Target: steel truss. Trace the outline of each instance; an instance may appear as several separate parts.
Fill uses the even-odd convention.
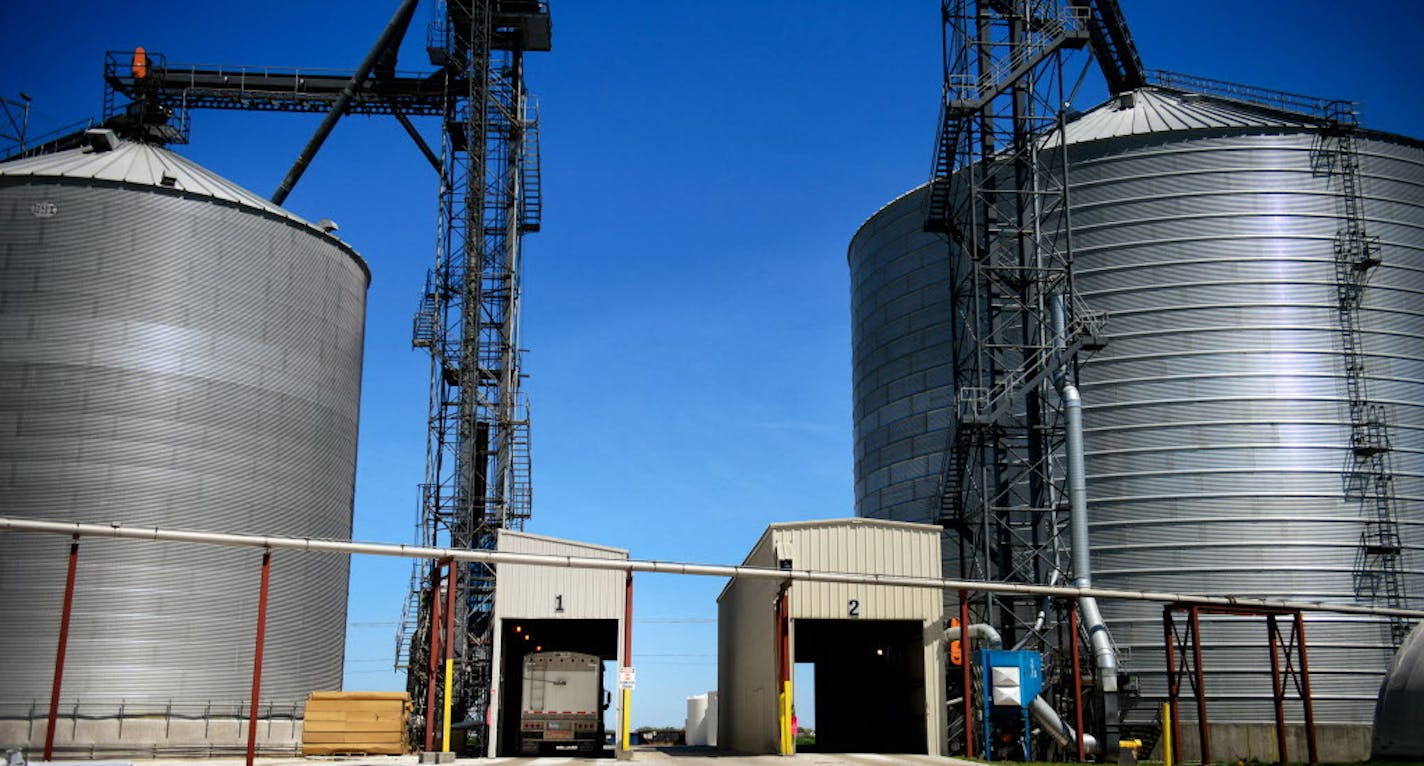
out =
[[[422,545],[491,550],[500,529],[522,529],[532,506],[527,401],[521,392],[520,295],[522,235],[539,228],[537,124],[523,81],[523,52],[548,48],[548,8],[541,2],[444,2],[431,37],[432,56],[442,61],[448,74],[436,261],[414,320],[413,346],[429,349],[432,358],[426,480],[421,489],[418,535]],[[452,635],[446,636],[455,656],[450,718],[469,721],[470,746],[481,750],[491,685],[495,570],[490,564],[464,563],[458,577]],[[433,725],[438,710],[425,710],[427,699],[443,705],[443,690],[429,688],[436,681],[427,652],[437,590],[425,567],[413,566],[410,594],[398,640],[398,661],[408,668],[408,687],[426,725]]]
[[[1201,763],[1211,763],[1212,759],[1203,664],[1203,644],[1200,615],[1205,614],[1266,618],[1272,682],[1272,696],[1277,732],[1278,764],[1289,763],[1285,711],[1286,694],[1292,687],[1303,708],[1309,765],[1319,763],[1309,676],[1309,671],[1303,618],[1300,610],[1257,608],[1231,608],[1177,603],[1164,605],[1163,612],[1167,682],[1173,751],[1180,754],[1180,721],[1179,706],[1184,678],[1187,682],[1196,707]],[[1174,615],[1182,611],[1187,619],[1179,625]],[[1281,621],[1287,622],[1287,629],[1282,630]]]
[[[1092,18],[1088,9],[1053,0],[944,0],[945,87],[941,128],[924,229],[946,234],[952,266],[953,373],[956,413],[941,475],[938,516],[952,538],[947,547],[957,559],[961,579],[1043,584],[1069,580],[1067,494],[1065,484],[1065,413],[1054,384],[1075,383],[1078,353],[1098,347],[1102,317],[1086,309],[1073,287],[1064,118],[1064,52],[1088,45]],[[997,593],[975,603],[969,620],[995,625],[1007,645],[1030,645],[1044,651],[1046,672],[1071,676],[1063,607]]]

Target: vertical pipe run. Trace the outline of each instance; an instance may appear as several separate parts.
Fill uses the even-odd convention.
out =
[[[458,563],[451,558],[448,562],[448,575],[446,589],[445,618],[444,665],[444,697],[442,715],[442,752],[450,752],[451,713],[453,692],[453,679],[455,622]]]
[[[48,761],[52,760],[54,739],[57,722],[58,707],[61,690],[69,627],[72,613],[72,605],[77,569],[79,539],[76,534],[72,540],[68,557],[66,584],[63,599],[60,628],[58,637],[44,752],[44,759]]]
[[[1285,685],[1281,674],[1279,630],[1275,614],[1267,614],[1268,645],[1271,656],[1272,694],[1275,714],[1278,755],[1277,763],[1283,766],[1289,763],[1284,705]]]
[[[252,690],[246,753],[246,766],[253,766],[255,755],[256,731],[265,636],[265,623],[267,611],[270,577],[271,549],[264,549],[262,562],[254,654]]]
[[[969,595],[967,590],[959,590],[959,608],[961,631],[961,666],[963,690],[962,698],[964,721],[965,758],[974,758],[973,727],[973,711],[974,703],[972,689],[972,642],[968,628],[969,624]]]
[[[1308,752],[1308,763],[1312,766],[1319,764],[1312,698],[1309,680],[1309,672],[1303,616],[1301,612],[1297,610],[1294,614],[1295,635],[1300,661],[1300,692],[1302,697]]]
[[[427,699],[425,709],[425,735],[424,752],[433,752],[437,679],[439,678],[438,667],[438,659],[441,654],[440,633],[442,624],[440,584],[442,563],[436,560],[432,565],[431,584],[431,599],[429,629],[430,635],[427,681]]]
[[[1080,763],[1086,761],[1086,753],[1084,739],[1083,693],[1082,682],[1079,631],[1079,624],[1076,599],[1070,599],[1068,603],[1071,656],[1071,664],[1073,679],[1076,742],[1077,758]]]

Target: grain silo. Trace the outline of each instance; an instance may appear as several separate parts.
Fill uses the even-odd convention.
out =
[[[90,131],[90,147],[0,164],[0,492],[7,517],[343,539],[350,537],[367,270],[359,255],[338,238],[163,148],[117,140],[107,131]],[[209,749],[243,742],[238,723],[250,694],[260,555],[252,551],[161,543],[85,540],[81,544],[73,615],[64,670],[58,749],[91,753],[126,749],[133,740],[152,752],[201,742]],[[0,742],[38,744],[49,699],[69,541],[8,533],[0,536]],[[310,690],[341,688],[348,571],[345,556],[274,555],[260,713],[276,719],[297,717]]]
[[[1339,121],[1169,88],[1148,87],[1124,93],[1065,125],[1075,288],[1091,309],[1108,312],[1107,344],[1081,367],[1094,584],[1104,587],[1424,607],[1424,142],[1347,126],[1349,152],[1341,149]],[[953,405],[949,251],[943,238],[924,234],[924,188],[893,201],[864,224],[851,244],[857,514],[906,521],[934,521]],[[1375,697],[1400,633],[1385,619],[1309,614],[1306,621],[1316,720],[1337,733],[1327,739],[1364,758]],[[1205,664],[1211,718],[1253,725],[1272,721],[1268,670],[1259,626],[1248,633],[1225,618],[1213,621]],[[1107,601],[1103,613],[1146,698],[1164,695],[1161,607]],[[1340,269],[1352,227],[1369,233],[1356,266]],[[1352,299],[1350,270],[1368,273]]]

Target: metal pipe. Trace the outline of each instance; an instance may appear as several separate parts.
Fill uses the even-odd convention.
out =
[[[1385,615],[1424,619],[1424,610],[1328,603],[1175,593],[1171,592],[1040,585],[865,573],[834,572],[649,560],[628,560],[484,550],[442,548],[291,537],[201,532],[128,527],[116,523],[102,524],[46,521],[0,517],[0,531],[25,532],[205,544],[229,547],[249,547],[345,554],[374,555],[419,559],[451,558],[458,561],[649,573],[877,585],[991,593],[1108,599],[1250,608],[1271,608],[1342,614]]]
[[[44,751],[44,760],[49,761],[53,760],[53,746],[57,721],[57,717],[70,621],[71,621],[73,596],[77,570],[79,535],[74,534],[69,553],[66,583],[62,606],[61,620],[56,651],[56,659],[53,677]]]
[[[403,0],[375,43],[336,100],[313,136],[304,148],[270,199],[274,204],[281,205],[284,201],[339,120],[356,92],[364,83],[371,71],[392,45],[403,35],[416,8],[417,0]]]
[[[1087,507],[1086,473],[1084,455],[1081,397],[1065,366],[1060,369],[1056,378],[1065,413],[1065,452],[1070,513],[1070,539],[1074,580],[1073,585],[1086,589],[1092,587]],[[1095,598],[1089,596],[1080,599],[1078,604],[1094,655],[1099,678],[1099,687],[1103,694],[1106,754],[1111,757],[1115,753],[1118,739],[1118,664],[1115,649]],[[1066,343],[1067,312],[1065,295],[1057,294],[1052,297],[1053,324],[1058,344]]]
[[[265,638],[265,625],[267,610],[270,579],[271,549],[264,550],[262,560],[254,653],[252,689],[246,752],[246,766],[253,766],[255,758],[257,712],[259,704],[262,666]]]

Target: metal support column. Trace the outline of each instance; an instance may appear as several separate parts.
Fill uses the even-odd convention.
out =
[[[970,607],[968,590],[959,590],[959,617],[961,628],[961,666],[963,689],[963,702],[965,758],[974,758],[973,725],[972,663],[972,643],[969,630],[969,617]]]
[[[79,544],[78,534],[72,540],[69,553],[66,583],[62,606],[61,619],[56,651],[56,658],[53,677],[44,751],[44,758],[47,762],[53,759],[53,747],[66,651],[76,576]]]
[[[458,565],[452,558],[446,561],[448,571],[446,587],[444,659],[444,688],[442,718],[442,752],[450,752],[450,741],[453,692],[455,644],[453,638],[455,634],[456,597],[458,582]]]
[[[260,589],[256,625],[251,700],[246,751],[246,766],[253,766],[255,757],[257,716],[260,694],[260,689],[265,638],[265,624],[267,612],[270,579],[271,549],[264,549],[261,566]]]
[[[441,592],[440,588],[442,561],[434,561],[431,569],[429,640],[427,698],[425,710],[425,733],[424,752],[431,752],[434,748],[435,714],[437,697],[437,686],[435,681],[439,676],[437,661],[441,655],[441,637],[440,632],[442,623]]]
[[[1284,703],[1285,684],[1281,674],[1280,645],[1276,616],[1272,614],[1267,616],[1272,685],[1272,695],[1275,718],[1278,755],[1277,763],[1286,766],[1289,762]]]
[[[632,668],[632,657],[633,637],[632,628],[634,603],[633,574],[630,569],[625,576],[625,599],[623,621],[623,652],[622,669],[627,670]],[[631,704],[632,690],[620,682],[620,704],[619,745],[616,753],[617,759],[632,759],[631,743]]]

